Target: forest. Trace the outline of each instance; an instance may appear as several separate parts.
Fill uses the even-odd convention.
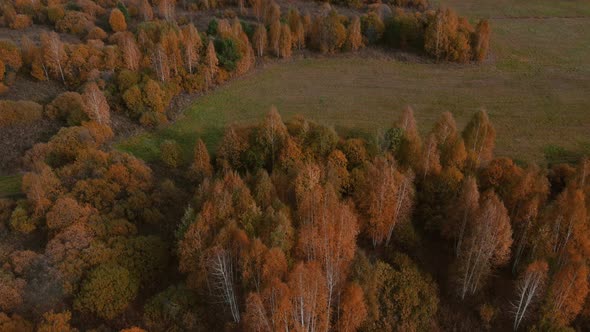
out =
[[[571,325],[582,329],[588,325],[588,259],[590,252],[588,220],[590,159],[575,165],[558,164],[548,169],[517,165],[511,159],[493,156],[495,131],[485,111],[478,112],[461,132],[450,113],[443,113],[425,138],[420,135],[411,108],[406,108],[398,121],[379,140],[340,137],[331,129],[298,117],[284,123],[275,108],[257,126],[229,126],[214,158],[199,139],[191,163],[183,164],[177,142],[167,141],[161,145],[161,165],[172,178],[158,178],[158,171],[132,156],[110,150],[100,124],[64,128],[47,142],[38,144],[24,156],[30,171],[22,179],[26,199],[2,199],[3,251],[1,296],[2,330],[32,331],[36,318],[38,331],[67,331],[98,324],[98,331],[131,323],[150,331],[236,330],[255,331],[299,330],[394,331],[512,329],[526,328],[535,331],[567,331]]]
[[[268,104],[262,111],[266,116],[253,122],[231,122],[214,145],[196,132],[190,138],[190,152],[178,139],[166,138],[157,144],[157,160],[146,160],[117,148],[120,141],[139,133],[164,131],[169,124],[185,121],[177,108],[183,98],[200,98],[271,63],[280,65],[294,57],[357,56],[364,48],[402,56],[437,66],[478,66],[490,60],[491,25],[487,19],[473,20],[423,0],[335,0],[326,2],[267,0],[0,0],[0,174],[19,174],[18,189],[4,196],[0,180],[0,332],[147,331],[577,331],[590,330],[590,158],[581,156],[574,161],[539,165],[495,154],[496,130],[485,107],[470,113],[465,126],[459,126],[453,113],[441,106],[431,129],[418,124],[413,107],[394,110],[400,118],[376,133],[338,131],[331,125],[299,115],[284,117],[282,110]]]

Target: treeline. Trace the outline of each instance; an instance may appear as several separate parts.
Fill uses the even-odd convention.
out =
[[[484,110],[476,113],[461,133],[450,113],[443,113],[430,132],[420,136],[411,108],[406,108],[396,123],[376,138],[340,137],[333,130],[297,116],[285,123],[274,108],[258,126],[229,126],[213,157],[198,139],[191,160],[186,160],[178,143],[170,140],[161,144],[162,174],[173,174],[170,179],[155,174],[146,164],[126,154],[108,150],[109,130],[97,116],[62,130],[47,143],[38,144],[24,156],[29,172],[23,178],[24,199],[0,199],[0,313],[0,328],[4,331],[73,330],[72,326],[122,329],[133,324],[149,330],[236,330],[263,331],[292,330],[385,331],[525,328],[542,331],[588,326],[588,289],[590,162],[586,158],[577,165],[555,165],[548,169],[514,164],[513,160],[493,157],[495,131]]]
[[[367,45],[382,43],[397,48],[424,51],[439,60],[465,62],[485,59],[489,46],[490,29],[487,21],[481,21],[474,29],[465,18],[460,18],[451,10],[430,11],[427,6],[410,3],[383,4],[369,7],[369,12],[360,16],[342,16],[328,5],[312,17],[308,12],[302,14],[295,7],[285,11],[273,0],[230,3],[200,2],[196,8],[192,2],[176,3],[172,0],[146,1],[104,1],[96,2],[81,0],[74,2],[48,1],[30,1],[2,2],[0,24],[16,29],[23,27],[23,21],[54,25],[55,31],[39,33],[38,40],[31,40],[25,33],[18,45],[11,41],[0,41],[0,92],[6,92],[19,72],[40,81],[51,80],[59,81],[74,93],[82,93],[86,84],[96,84],[107,99],[110,108],[124,114],[146,126],[153,127],[167,122],[166,110],[173,97],[183,92],[202,92],[235,76],[243,74],[252,68],[256,57],[272,56],[289,59],[295,50],[309,49],[323,53],[355,51]],[[236,4],[242,18],[232,11],[223,14],[227,18],[211,20],[206,31],[199,32],[189,20],[191,11],[209,8],[235,8]],[[11,112],[0,112],[0,122],[9,124],[14,122]],[[64,33],[76,34],[83,41],[63,42]],[[176,10],[181,5],[190,14],[177,17]]]

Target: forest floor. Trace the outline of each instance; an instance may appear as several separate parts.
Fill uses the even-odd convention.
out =
[[[259,121],[274,104],[285,119],[299,114],[323,124],[332,126],[341,133],[353,131],[376,134],[392,124],[406,105],[413,107],[421,128],[428,129],[443,111],[452,111],[461,129],[477,109],[486,108],[497,130],[497,155],[509,156],[520,162],[546,163],[572,161],[582,154],[590,154],[590,44],[585,41],[590,39],[590,6],[585,0],[553,2],[542,0],[534,4],[495,9],[491,1],[471,1],[443,0],[442,2],[458,9],[459,13],[472,18],[482,16],[491,17],[492,32],[491,55],[484,64],[437,64],[416,56],[369,49],[356,55],[344,54],[333,56],[301,56],[260,66],[253,73],[232,81],[209,94],[198,98],[173,125],[154,132],[146,132],[119,142],[117,147],[151,162],[158,157],[160,141],[174,139],[181,143],[188,157],[197,138],[202,137],[210,149],[214,150],[226,126],[231,123],[250,123]],[[523,1],[511,0],[518,4]]]

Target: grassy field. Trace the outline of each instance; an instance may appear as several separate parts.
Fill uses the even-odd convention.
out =
[[[483,17],[488,18],[511,17],[567,17],[590,16],[590,1],[584,0],[483,0],[431,0],[430,2],[435,5],[441,5],[455,9],[461,14],[466,16],[479,18]]]
[[[0,198],[11,196],[21,193],[21,175],[13,175],[11,176],[0,176]]]
[[[375,57],[340,56],[335,58],[303,59],[271,65],[247,77],[232,82],[194,103],[174,125],[156,132],[140,135],[119,143],[118,147],[147,160],[157,159],[159,142],[169,138],[178,140],[189,154],[196,139],[202,136],[210,148],[214,149],[226,125],[233,122],[248,123],[259,120],[274,103],[285,119],[298,113],[342,131],[352,128],[375,132],[388,126],[398,117],[401,109],[408,104],[414,108],[421,130],[427,131],[442,111],[451,111],[462,127],[477,109],[487,109],[497,129],[497,153],[523,161],[546,162],[569,156],[590,153],[590,42],[590,18],[564,18],[559,16],[590,15],[590,3],[586,1],[521,1],[503,1],[514,5],[503,8],[495,1],[474,1],[442,0],[457,9],[464,15],[493,17],[526,15],[526,18],[492,18],[493,38],[491,59],[482,65],[463,65],[405,62]],[[545,19],[528,18],[535,15],[554,17]]]

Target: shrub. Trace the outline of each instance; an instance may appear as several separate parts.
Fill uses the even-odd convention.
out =
[[[93,23],[89,21],[87,17],[84,13],[77,11],[66,11],[65,16],[56,23],[56,30],[60,32],[65,32],[78,35],[79,36],[83,36],[86,32],[92,28]]]
[[[160,153],[162,162],[168,166],[172,168],[176,168],[181,164],[182,160],[181,153],[181,149],[178,143],[172,140],[165,140],[160,146]]]
[[[32,20],[29,16],[20,14],[15,17],[14,21],[10,24],[10,28],[20,30],[20,29],[24,29],[32,25]]]
[[[126,70],[128,69],[124,69],[119,72],[119,73],[117,77],[117,86],[119,91],[122,92],[126,91],[126,90],[140,82],[140,74],[134,71]]]
[[[9,70],[13,72],[17,72],[21,68],[22,64],[22,60],[20,50],[12,41],[4,40],[0,40],[0,59],[4,64],[7,68]]]
[[[127,25],[126,21],[125,16],[119,9],[113,9],[109,17],[109,23],[113,31],[118,32],[124,31],[127,29]]]
[[[147,127],[154,127],[160,124],[164,124],[167,123],[167,119],[165,115],[164,114],[151,111],[147,111],[147,112],[142,113],[139,119],[140,124]]]
[[[33,122],[41,119],[43,114],[43,107],[35,102],[29,101],[16,101],[4,100],[0,102],[0,128],[13,125]]]
[[[123,312],[135,297],[139,287],[139,283],[130,273],[127,269],[114,264],[103,264],[92,270],[82,284],[81,289],[74,301],[74,307],[78,310],[90,312],[103,319],[112,319]]]
[[[141,116],[141,114],[145,111],[145,107],[143,103],[142,97],[142,93],[140,89],[137,85],[135,85],[125,91],[122,97],[126,107],[127,107],[129,116],[133,118],[137,118]]]
[[[70,126],[75,126],[80,125],[83,121],[87,121],[88,118],[84,110],[84,105],[81,94],[74,92],[65,92],[56,97],[53,101],[46,106],[45,113],[49,118],[63,120]]]
[[[107,34],[104,30],[99,27],[93,27],[88,33],[86,37],[87,41],[88,40],[92,39],[103,40],[107,38]]]
[[[65,15],[65,11],[63,7],[59,5],[55,5],[53,6],[49,6],[47,9],[47,15],[50,22],[54,24],[61,20]]]
[[[153,80],[149,79],[145,84],[143,88],[144,94],[144,100],[145,104],[149,107],[151,111],[159,113],[164,113],[169,101],[164,90],[161,87],[159,83]]]
[[[36,226],[35,220],[29,216],[27,209],[20,203],[15,209],[11,215],[10,222],[12,229],[16,231],[24,234],[28,234],[35,230]]]

